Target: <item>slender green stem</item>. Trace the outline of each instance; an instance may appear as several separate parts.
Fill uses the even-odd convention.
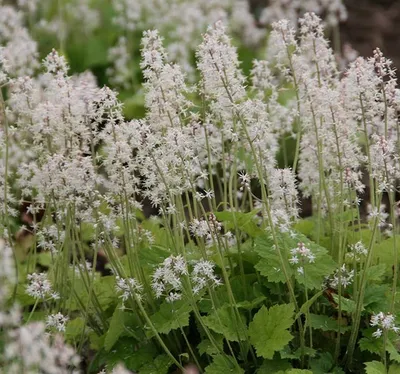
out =
[[[37,307],[39,302],[39,298],[36,298],[34,305],[30,313],[26,322],[27,325],[30,321]]]

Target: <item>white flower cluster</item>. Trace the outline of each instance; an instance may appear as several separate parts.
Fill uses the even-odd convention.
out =
[[[270,208],[272,215],[272,221],[274,225],[280,229],[280,231],[285,232],[289,231],[292,223],[298,219],[299,213],[298,189],[297,191],[295,176],[291,169],[287,168],[285,169],[275,169],[271,170],[268,180],[268,185],[271,192],[269,197],[270,199]]]
[[[377,187],[379,192],[394,192],[396,179],[398,179],[400,175],[399,162],[399,156],[397,152],[397,139],[393,137],[388,138],[383,135],[372,134],[370,150],[371,154],[371,163],[370,163],[372,175],[377,181],[378,185]]]
[[[125,37],[119,37],[117,44],[108,51],[108,58],[112,65],[111,67],[107,69],[107,74],[110,78],[110,81],[112,85],[118,88],[127,89],[131,88],[132,84],[132,73],[131,59],[132,57],[129,52],[127,44],[127,41]]]
[[[251,45],[258,44],[265,36],[265,31],[257,27],[253,16],[250,11],[248,2],[244,0],[165,0],[116,0],[112,2],[115,10],[114,22],[128,34],[134,30],[141,30],[149,28],[157,28],[168,40],[166,47],[170,60],[180,64],[184,71],[194,77],[194,71],[191,61],[194,47],[199,44],[201,34],[206,30],[207,26],[221,20],[228,24],[231,31],[236,34],[245,43]],[[174,25],[173,29],[169,25]]]
[[[269,117],[269,121],[274,132],[276,134],[280,136],[286,136],[286,134],[293,132],[293,121],[296,114],[296,110],[294,105],[294,101],[289,101],[284,105],[279,102],[279,82],[277,78],[271,71],[273,67],[269,61],[263,60],[254,60],[251,72],[251,88],[258,99],[267,104],[266,107]]]
[[[8,73],[12,77],[18,77],[26,75],[32,75],[39,66],[38,59],[37,43],[31,37],[27,29],[24,25],[23,14],[19,12],[12,6],[0,4],[0,46],[2,46],[0,54],[0,86],[4,80],[4,72]],[[1,69],[1,65],[6,66],[6,70]]]
[[[368,203],[367,207],[368,215],[367,217],[368,221],[372,221],[376,219],[378,223],[378,226],[382,228],[386,226],[387,224],[387,220],[389,216],[389,214],[385,211],[386,207],[384,204],[381,204],[379,208],[375,207]]]
[[[251,177],[245,172],[241,172],[239,173],[238,174],[239,178],[241,187],[240,188],[240,192],[242,192],[245,190],[246,190],[250,191],[251,187],[250,185],[251,181]]]
[[[82,274],[91,273],[93,268],[92,264],[90,261],[86,260],[82,263],[78,263],[74,265],[72,264],[71,263],[70,267],[74,272],[77,276],[80,276]]]
[[[206,219],[194,219],[190,224],[190,231],[194,236],[205,239],[208,246],[213,245],[221,234],[222,224],[217,220],[215,215],[211,213]]]
[[[135,279],[133,278],[122,278],[118,276],[116,276],[116,284],[115,288],[118,293],[120,293],[120,299],[121,297],[123,303],[129,299],[130,298],[136,299],[140,301],[142,297],[143,286]]]
[[[20,315],[18,308],[11,308],[11,311],[3,311],[3,308],[6,304],[8,295],[9,295],[11,285],[15,284],[16,280],[16,275],[13,256],[12,249],[4,240],[0,239],[0,328],[9,325],[16,325],[19,323]]]
[[[296,248],[291,249],[290,252],[292,256],[289,260],[289,263],[296,266],[299,274],[303,274],[304,272],[304,264],[313,263],[315,262],[315,256],[312,252],[303,242],[299,242]]]
[[[221,139],[220,145],[214,144],[210,147],[214,153],[212,161],[213,165],[223,160],[224,171],[228,176],[234,163],[238,169],[246,169],[243,160],[233,158],[226,148],[225,142],[230,142],[233,148],[238,146],[242,147],[250,157],[257,158],[253,161],[262,165],[264,170],[268,171],[276,166],[275,156],[278,150],[277,137],[274,133],[274,127],[271,123],[267,105],[259,98],[249,99],[246,94],[245,85],[245,77],[239,66],[240,65],[236,48],[232,44],[227,34],[223,23],[219,21],[213,27],[209,27],[197,51],[198,61],[197,65],[201,75],[201,93],[209,102],[210,112],[207,117],[208,122],[218,126],[209,138]]]
[[[5,309],[5,298],[8,294],[7,285],[15,281],[15,269],[11,248],[0,239],[0,327],[2,331],[2,340],[4,344],[0,347],[1,365],[0,373],[19,373],[76,374],[80,373],[78,366],[80,360],[73,349],[65,343],[61,335],[52,335],[46,332],[46,324],[41,322],[21,324],[22,310],[15,304]],[[45,274],[34,274],[28,276],[30,283],[27,288],[27,293],[36,298],[56,297]],[[59,313],[53,315],[49,315],[47,319],[47,326],[52,327],[59,331],[65,331],[65,324],[68,318]]]
[[[38,5],[39,0],[17,0],[18,7],[23,10],[27,12],[29,14],[33,14],[36,12]]]
[[[18,214],[18,210],[15,208],[17,201],[14,195],[8,178],[6,180],[6,169],[5,158],[6,146],[5,142],[7,140],[5,136],[4,129],[0,127],[0,190],[4,192],[0,194],[0,214],[2,218],[0,221],[0,229],[4,230],[2,232],[5,239],[7,239],[6,232],[7,234],[7,230],[5,222],[6,216],[16,217]],[[1,110],[1,102],[0,105],[0,122],[2,117]],[[7,200],[4,199],[7,195]]]
[[[54,292],[50,281],[48,280],[47,273],[31,273],[33,274],[28,274],[27,278],[29,283],[26,287],[26,293],[36,299],[44,299],[48,298],[55,299],[59,299],[59,294],[56,292]]]
[[[297,23],[298,18],[308,12],[314,12],[320,16],[324,15],[324,20],[325,24],[332,27],[337,25],[347,19],[347,11],[342,0],[270,0],[267,7],[262,10],[260,17],[260,22],[265,25],[270,24],[281,19],[289,19],[293,24]]]
[[[42,33],[47,33],[57,37],[59,42],[64,43],[68,41],[68,39],[76,30],[79,27],[80,36],[89,36],[101,25],[101,11],[94,5],[99,4],[88,0],[70,0],[66,3],[61,2],[57,4],[58,12],[52,12],[53,1],[45,0],[40,1],[36,0],[18,0],[19,9],[23,11],[27,19],[32,19],[36,18],[36,24],[31,26],[35,31],[38,30]]]
[[[187,263],[181,255],[175,256],[172,255],[165,259],[160,267],[157,268],[154,273],[152,279],[152,287],[157,299],[165,295],[166,295],[166,301],[171,302],[182,299],[182,290],[183,288],[181,276],[188,275]]]
[[[320,204],[325,211],[337,209],[334,202],[336,196],[344,190],[347,194],[344,198],[348,199],[348,204],[353,205],[359,201],[354,192],[362,193],[365,187],[362,182],[362,168],[367,161],[359,141],[361,132],[359,114],[361,112],[359,96],[354,91],[360,84],[353,75],[352,66],[342,79],[340,79],[333,52],[324,36],[324,30],[320,19],[314,13],[306,13],[300,21],[299,42],[295,37],[295,30],[286,19],[273,24],[268,48],[271,58],[283,79],[290,81],[296,89],[295,111],[292,115],[296,124],[302,128],[300,143],[298,174],[300,181],[299,186],[305,196],[313,196]],[[376,79],[375,84],[369,84],[369,90],[375,92],[367,94],[376,97]],[[372,75],[375,73],[371,62],[368,67]],[[372,97],[370,106],[377,108],[377,104],[372,105]],[[260,77],[260,67],[257,72]],[[268,80],[263,85],[268,86]],[[268,70],[265,77],[268,78]]]
[[[213,287],[218,286],[222,284],[221,280],[215,275],[214,270],[215,265],[211,262],[206,260],[201,260],[196,262],[191,273],[191,278],[193,289],[193,294],[198,294],[202,290],[207,287]]]
[[[53,255],[57,254],[58,249],[56,244],[63,241],[65,237],[65,232],[55,225],[49,225],[40,228],[36,232],[38,247],[45,251],[50,251]]]
[[[180,255],[167,257],[161,266],[157,268],[153,275],[152,287],[157,298],[164,296],[166,296],[165,300],[168,302],[173,302],[182,299],[184,290],[182,277],[189,275],[188,266],[184,258]],[[192,271],[190,274],[190,279],[192,286],[192,290],[194,294],[199,294],[205,287],[214,287],[222,284],[221,280],[214,273],[215,264],[206,260],[201,260],[194,262]]]
[[[72,369],[78,366],[80,360],[73,349],[65,344],[61,335],[56,335],[52,338],[46,332],[46,327],[44,323],[36,322],[19,327],[8,332],[7,341],[5,348],[2,365],[5,363],[7,369],[7,373],[34,373],[41,372],[51,374],[62,374],[79,373],[79,370]]]
[[[347,270],[346,266],[344,263],[340,269],[336,269],[332,276],[328,277],[327,279],[327,283],[329,287],[334,289],[338,289],[339,285],[339,284],[344,288],[345,288],[352,284],[354,277],[354,270]]]
[[[367,249],[364,244],[360,241],[357,242],[357,243],[350,245],[349,250],[350,248],[350,252],[346,253],[346,257],[350,260],[354,260],[358,262],[361,260],[365,258],[365,257],[368,253]]]
[[[4,55],[4,48],[2,47],[0,47],[0,87],[7,83],[8,79],[8,74],[9,69],[8,62],[6,59]]]
[[[67,321],[68,323],[69,318],[68,316],[64,316],[61,312],[56,314],[52,314],[47,316],[46,321],[46,326],[51,328],[55,328],[56,330],[60,332],[64,332],[66,327]]]
[[[394,331],[395,333],[399,333],[400,329],[399,327],[395,326],[395,316],[392,314],[388,313],[386,314],[382,312],[377,313],[379,314],[374,314],[371,318],[370,325],[374,327],[377,327],[377,330],[371,335],[376,338],[377,338],[381,337],[384,331]]]
[[[15,280],[16,275],[14,267],[15,263],[13,258],[13,254],[12,249],[4,240],[0,239],[0,277],[3,281],[1,282],[1,286],[5,285],[5,282],[14,283],[16,279]],[[1,301],[1,296],[0,299]]]
[[[7,309],[7,304],[11,286],[15,284],[16,280],[16,272],[12,249],[7,242],[0,238],[0,329],[6,329],[9,327],[14,327],[19,325],[22,317],[20,308],[15,304]],[[1,356],[1,349],[0,354]]]

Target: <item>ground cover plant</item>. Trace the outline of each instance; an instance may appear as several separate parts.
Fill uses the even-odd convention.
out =
[[[336,58],[324,34],[324,24],[315,13],[305,13],[295,24],[283,19],[272,24],[266,49],[260,49],[245,74],[225,20],[213,20],[194,49],[193,63],[183,67],[170,59],[160,32],[153,28],[143,32],[140,44],[140,77],[122,96],[108,86],[100,86],[91,72],[73,73],[65,56],[69,33],[60,35],[60,51],[54,49],[38,64],[38,53],[20,14],[3,5],[18,27],[12,28],[3,19],[0,30],[0,157],[0,327],[0,373],[208,373],[400,373],[398,270],[399,242],[398,180],[400,175],[398,114],[400,102],[395,70],[378,48],[369,59],[357,58],[342,71],[344,61]],[[127,119],[122,102],[132,87],[142,87],[144,114],[141,119]],[[304,218],[301,202],[306,197],[312,201],[312,214]],[[32,47],[18,54],[14,44],[22,40]],[[109,79],[115,87],[126,82]]]

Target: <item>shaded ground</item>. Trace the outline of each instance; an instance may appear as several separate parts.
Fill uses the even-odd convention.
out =
[[[351,44],[354,49],[358,51],[361,56],[371,56],[373,48],[380,47],[385,56],[393,60],[396,67],[400,67],[400,0],[345,0],[344,2],[348,11],[348,20],[341,25],[341,38],[343,43],[347,42]]]

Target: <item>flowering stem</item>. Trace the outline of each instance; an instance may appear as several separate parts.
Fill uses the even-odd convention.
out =
[[[309,324],[309,330],[310,338],[309,336],[310,342],[310,348],[314,347],[313,346],[312,328],[311,323],[311,321],[309,309],[308,307],[306,313],[307,320]],[[306,271],[303,265],[303,273],[305,285],[305,290],[306,304],[308,304],[309,299],[308,292],[306,275]]]
[[[393,191],[390,191],[388,195],[389,195],[389,202],[391,209],[391,216],[393,235],[393,274],[392,291],[392,295],[390,307],[390,312],[394,314],[395,303],[397,290],[398,272],[398,254],[397,241],[396,239],[397,235],[396,228],[397,222],[395,214],[395,196]]]
[[[193,359],[194,360],[198,370],[199,370],[201,374],[202,372],[201,366],[194,351],[193,350],[184,330],[180,324],[179,326],[180,330],[183,337],[191,355]],[[178,321],[177,321],[178,323],[180,322]]]
[[[356,305],[356,309],[353,315],[353,323],[350,338],[348,345],[347,351],[345,357],[346,365],[348,368],[352,364],[353,356],[358,334],[361,316],[361,314],[363,307],[363,302],[367,279],[367,272],[369,268],[372,261],[372,257],[375,238],[377,230],[379,218],[375,217],[372,231],[372,235],[370,241],[368,249],[368,253],[365,265],[361,277],[360,285]],[[378,212],[379,210],[380,204],[378,204]]]
[[[174,356],[168,348],[160,336],[157,330],[150,319],[147,313],[143,307],[138,297],[135,293],[133,293],[136,303],[138,306],[146,322],[154,333],[157,340],[165,352],[171,359],[178,368],[184,372],[186,372],[184,368],[181,364]]]
[[[291,71],[292,75],[295,92],[296,97],[297,111],[295,119],[295,124],[297,132],[296,135],[296,143],[295,154],[292,168],[294,173],[296,173],[299,157],[300,151],[301,137],[302,125],[301,127],[300,107],[300,103],[299,88],[297,80],[296,72],[293,64],[292,53],[289,49],[289,45],[286,40],[285,34],[282,30],[282,37],[285,43],[286,47],[286,52],[288,59],[289,63],[289,67]]]
[[[383,329],[383,342],[382,359],[382,363],[383,363],[385,367],[385,371],[387,368],[387,355],[386,351],[388,335],[388,331],[387,329]]]
[[[36,298],[35,303],[30,313],[26,322],[27,325],[30,321],[36,309],[39,302],[39,298]]]

